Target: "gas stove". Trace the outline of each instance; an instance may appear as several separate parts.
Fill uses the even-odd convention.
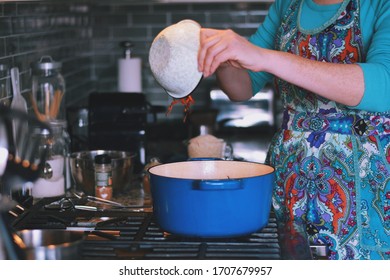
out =
[[[62,229],[84,231],[86,235],[79,258],[88,260],[99,259],[217,259],[258,259],[277,260],[285,258],[280,244],[278,229],[275,217],[271,214],[268,225],[260,231],[247,236],[228,238],[213,238],[207,239],[203,238],[176,236],[163,231],[158,225],[153,215],[152,208],[94,211],[86,211],[73,209],[61,210],[48,209],[44,206],[54,202],[52,198],[44,198],[30,208],[20,213],[14,213],[16,217],[13,222],[14,230],[31,229]]]

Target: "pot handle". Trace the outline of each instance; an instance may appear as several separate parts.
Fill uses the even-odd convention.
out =
[[[242,183],[241,180],[238,180],[231,179],[227,180],[202,180],[198,181],[197,188],[195,189],[208,191],[209,190],[232,190],[243,189]]]
[[[207,161],[216,160],[220,161],[218,160],[223,160],[222,158],[214,157],[196,157],[192,158],[189,158],[188,161]]]

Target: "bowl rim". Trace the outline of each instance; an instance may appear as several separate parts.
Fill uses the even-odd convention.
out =
[[[94,155],[92,154],[99,155],[107,153],[111,154],[114,153],[118,153],[126,155],[127,156],[115,158],[112,159],[113,161],[121,159],[134,158],[138,155],[136,154],[138,153],[134,152],[119,150],[109,150],[97,149],[95,150],[85,150],[71,153],[70,156],[71,159],[79,159],[83,160],[84,158],[85,160],[94,159],[89,157],[83,157],[83,155],[92,155],[90,156]]]

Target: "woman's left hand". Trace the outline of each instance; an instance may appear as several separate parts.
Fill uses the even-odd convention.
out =
[[[259,58],[262,49],[252,44],[246,39],[231,30],[222,30],[202,28],[200,34],[200,48],[198,58],[199,71],[202,72],[205,77],[212,75],[216,70],[219,67],[226,63],[238,68],[246,69],[254,71],[261,71],[260,66],[255,64],[262,60]]]

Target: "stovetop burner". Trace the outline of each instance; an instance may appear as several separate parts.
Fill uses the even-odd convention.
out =
[[[247,236],[228,238],[210,238],[184,237],[170,234],[163,231],[156,222],[151,209],[140,212],[126,210],[120,211],[110,211],[96,212],[76,210],[57,211],[45,209],[44,205],[51,203],[51,199],[43,199],[15,219],[13,226],[16,230],[29,229],[63,229],[84,231],[86,235],[82,248],[80,259],[262,259],[273,260],[282,259],[282,252],[279,244],[276,218],[271,214],[268,225],[260,231]]]

